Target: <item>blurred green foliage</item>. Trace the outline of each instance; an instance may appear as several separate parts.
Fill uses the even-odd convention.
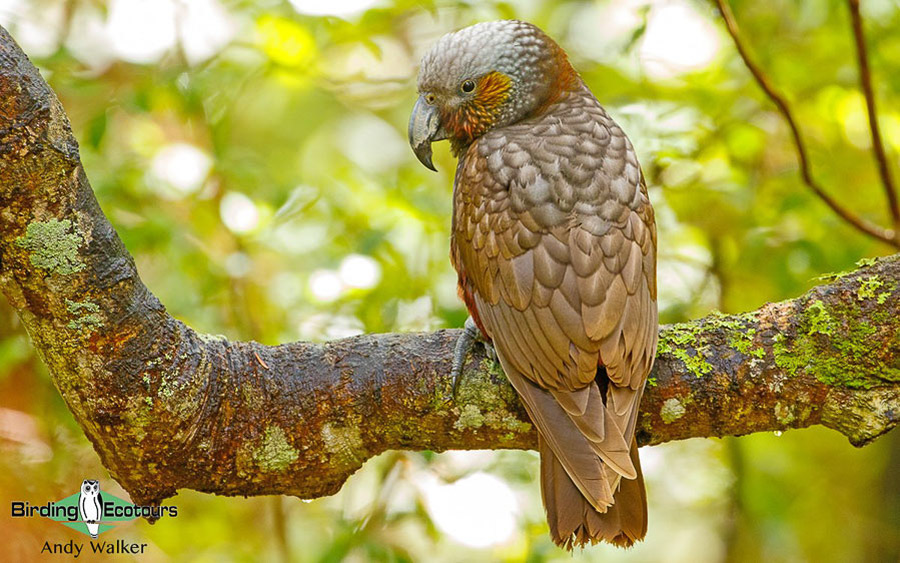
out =
[[[686,0],[476,2],[207,0],[189,2],[129,0],[6,0],[0,3],[0,20],[38,64],[68,111],[97,198],[137,262],[142,278],[173,314],[199,330],[268,343],[461,325],[465,317],[447,257],[453,161],[446,147],[436,147],[437,176],[420,166],[405,144],[406,120],[414,98],[415,62],[440,34],[478,21],[516,16],[537,23],[561,43],[594,92],[630,135],[644,164],[659,222],[661,321],[693,319],[715,309],[736,313],[800,294],[822,273],[847,269],[862,257],[890,253],[890,249],[851,230],[801,184],[789,132],[742,65],[711,4]],[[179,505],[178,519],[128,524],[117,536],[151,544],[145,560],[448,561],[473,560],[542,561],[570,559],[549,543],[539,499],[536,456],[532,452],[397,453],[372,460],[334,497],[307,502],[292,498],[224,499],[184,491],[169,502]],[[896,561],[900,555],[900,437],[896,434],[856,451],[837,434],[817,429],[725,440],[697,440],[642,449],[650,496],[650,533],[646,542],[628,553],[601,546],[578,555],[587,560],[696,561]],[[884,225],[886,206],[873,161],[845,3],[839,0],[742,1],[731,4],[758,61],[792,102],[810,146],[814,173],[839,202]],[[9,306],[0,299],[0,502],[18,499],[39,503],[69,496],[85,477],[101,478],[101,487],[121,496],[57,394]],[[862,2],[884,135],[897,177],[900,125],[900,6],[891,0]],[[6,518],[0,532],[5,559],[35,560],[44,540],[67,541],[75,535],[57,524]],[[464,524],[485,514],[497,528],[484,537]]]

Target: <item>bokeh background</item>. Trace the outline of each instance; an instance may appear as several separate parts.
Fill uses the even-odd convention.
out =
[[[324,340],[367,332],[414,331],[460,326],[465,318],[447,255],[454,163],[446,146],[436,147],[437,175],[419,166],[405,142],[406,120],[415,97],[414,75],[419,57],[442,33],[479,21],[517,16],[540,25],[561,43],[597,96],[632,138],[644,166],[660,226],[660,320],[675,323],[718,310],[735,313],[798,295],[824,273],[848,269],[860,258],[891,253],[889,248],[850,229],[801,184],[789,131],[747,72],[711,3],[688,0],[554,1],[258,0],[0,0],[0,21],[28,53],[61,98],[81,147],[81,157],[101,205],[136,260],[143,280],[175,316],[203,331],[272,344],[301,339]],[[538,457],[532,452],[389,452],[369,462],[333,497],[307,501],[290,497],[224,498],[183,491],[168,503],[179,505],[178,519],[129,523],[103,537],[149,543],[142,560],[241,561],[570,561],[548,540],[537,483]],[[899,561],[900,557],[900,432],[857,451],[840,435],[820,428],[736,439],[699,439],[642,449],[650,502],[650,532],[646,542],[628,552],[598,546],[574,558],[595,561]],[[752,51],[779,88],[787,92],[810,146],[813,171],[842,204],[875,221],[886,222],[886,206],[874,165],[845,2],[837,0],[743,0],[731,4]],[[100,478],[102,489],[123,497],[62,402],[12,310],[0,298],[0,500],[54,501],[74,493],[84,477]],[[883,131],[896,177],[900,144],[900,4],[896,0],[862,1]],[[0,560],[36,560],[44,541],[84,540],[66,527],[42,520],[11,520],[5,507],[0,534]]]

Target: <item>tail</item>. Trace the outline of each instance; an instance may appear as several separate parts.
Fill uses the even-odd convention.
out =
[[[567,549],[605,541],[625,548],[643,539],[647,529],[647,511],[645,490],[636,445],[633,438],[626,440],[603,403],[599,388],[592,386],[570,393],[548,391],[527,380],[507,359],[498,347],[498,357],[508,378],[521,397],[526,410],[538,429],[541,470],[542,495],[552,538],[559,545]],[[635,476],[630,480],[622,475]]]
[[[545,440],[539,437],[539,445],[541,461],[541,490],[552,539],[558,545],[568,550],[603,541],[622,547],[631,547],[634,543],[643,539],[647,530],[647,510],[646,495],[636,442],[632,441],[630,456],[637,474],[636,479],[621,479],[612,504],[605,513],[597,511],[583,496]]]

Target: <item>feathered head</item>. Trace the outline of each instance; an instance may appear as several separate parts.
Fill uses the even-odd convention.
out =
[[[576,86],[579,80],[564,52],[549,36],[532,24],[515,20],[502,20],[477,24],[443,36],[423,58],[418,75],[419,96],[409,122],[409,141],[416,155],[425,166],[434,170],[431,160],[431,142],[449,139],[456,154],[490,129],[511,124],[542,111],[563,92]]]

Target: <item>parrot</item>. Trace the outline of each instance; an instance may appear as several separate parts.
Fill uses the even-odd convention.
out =
[[[408,134],[413,153],[424,166],[434,171],[432,143],[447,139],[457,162],[454,184],[449,258],[458,275],[458,290],[470,316],[453,358],[454,389],[466,354],[476,338],[490,346],[537,430],[542,498],[552,541],[567,550],[603,542],[629,548],[647,534],[647,502],[635,435],[641,397],[656,355],[658,332],[655,217],[640,164],[630,140],[600,104],[559,45],[536,26],[516,19],[479,23],[442,36],[422,58],[417,77],[418,96],[409,119]]]

